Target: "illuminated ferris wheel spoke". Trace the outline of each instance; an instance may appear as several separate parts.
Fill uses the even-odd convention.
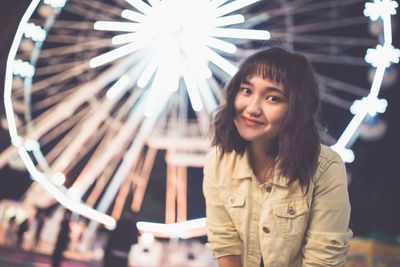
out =
[[[37,125],[35,130],[29,138],[37,139],[46,132],[61,121],[69,117],[74,111],[77,108],[83,103],[92,97],[97,91],[102,89],[109,81],[115,79],[123,67],[124,69],[123,63],[119,63],[119,64],[104,72],[102,76],[82,86],[63,102],[45,113],[47,118],[45,121],[43,120]],[[54,116],[55,113],[58,116]]]
[[[126,33],[128,34],[123,34],[114,36],[112,39],[112,44],[115,45],[125,44],[127,43],[139,41],[142,37],[140,34],[136,33]]]
[[[286,2],[282,7],[276,8],[272,8],[267,11],[267,14],[273,17],[279,16],[285,14],[289,12],[294,15],[303,13],[307,13],[311,14],[315,16],[315,14],[320,15],[319,11],[328,10],[332,7],[332,3],[329,1],[302,0],[301,0],[296,1]],[[345,0],[334,4],[335,8],[336,7],[351,5],[358,3],[364,3],[364,0]]]
[[[186,60],[179,60],[176,65],[180,66],[179,69],[182,73],[189,66],[194,74],[195,72],[199,78],[197,79],[206,79],[211,77],[212,73],[208,66],[208,62],[207,62],[203,47],[197,45],[190,42],[185,42],[182,48],[185,55]],[[224,43],[221,44],[224,45]]]
[[[74,60],[76,61],[68,62],[58,62],[51,66],[41,66],[37,68],[36,69],[35,74],[39,77],[46,76],[50,74],[54,74],[60,72],[60,70],[63,70],[72,68],[78,64],[79,65],[83,65],[88,62],[87,61],[81,60]]]
[[[98,129],[103,122],[107,119],[112,108],[114,108],[119,98],[115,97],[111,99],[106,100],[100,104],[90,110],[85,119],[85,120],[78,124],[77,126],[79,130],[75,135],[74,139],[70,142],[69,147],[65,149],[59,154],[57,159],[52,165],[52,173],[55,173],[59,171],[64,172],[64,170],[69,163],[72,162],[75,155],[79,154],[79,151],[84,145],[91,137],[91,129]]]
[[[217,8],[227,2],[229,0],[211,0],[210,3],[210,4],[213,8]]]
[[[339,107],[345,110],[347,110],[351,107],[352,103],[352,102],[344,100],[334,94],[326,92],[323,90],[321,93],[322,100],[327,103],[328,103],[337,107]]]
[[[153,116],[145,118],[139,132],[131,145],[126,152],[121,163],[113,176],[109,185],[105,190],[104,194],[101,198],[98,205],[97,210],[101,212],[106,212],[111,204],[117,193],[121,185],[134,164],[136,163],[148,137],[162,112],[169,101],[171,94],[171,92],[166,91],[163,98],[159,99],[157,109],[153,115]],[[95,221],[90,221],[87,230],[84,234],[82,239],[84,243],[91,239],[99,223]]]
[[[96,149],[85,168],[79,176],[82,177],[82,175],[92,168],[102,168],[98,165],[99,159],[100,159],[106,150],[111,149],[109,144],[113,144],[116,136],[118,127],[124,123],[126,123],[121,119],[128,114],[132,107],[137,101],[140,96],[140,90],[137,90],[138,93],[131,95],[130,97],[117,113],[109,124],[109,128],[108,129],[101,141],[97,146]],[[115,156],[107,163],[103,166],[104,170],[99,177],[95,179],[95,187],[88,197],[87,200],[87,204],[92,207],[97,200],[111,176],[114,171],[118,165],[120,160],[124,153],[123,153],[125,148],[121,146],[118,151],[112,150],[109,152],[111,153],[115,152]]]
[[[293,26],[289,29],[292,31],[299,34],[306,32],[319,31],[324,30],[335,29],[339,27],[345,27],[362,24],[365,23],[365,17],[361,17],[351,18],[345,18],[336,20],[332,22],[329,22],[322,24],[319,22],[315,22],[301,25]]]
[[[200,94],[204,104],[208,112],[208,113],[212,113],[216,109],[218,105],[215,98],[209,85],[206,81],[205,79],[198,79],[197,82],[199,89]]]
[[[209,61],[213,63],[228,74],[232,76],[236,73],[237,69],[238,68],[221,56],[210,49],[208,48],[206,48],[206,55]]]
[[[124,0],[138,10],[144,14],[148,15],[152,10],[151,6],[148,5],[144,2],[140,0]]]
[[[349,65],[362,66],[366,67],[366,64],[360,58],[352,56],[339,55],[337,54],[329,55],[322,53],[322,52],[318,54],[316,53],[312,53],[304,52],[303,54],[310,58],[311,61],[316,62],[325,63],[345,65]]]
[[[210,37],[205,41],[205,44],[209,46],[217,49],[224,52],[230,53],[232,54],[236,52],[237,48],[234,44],[218,39]]]
[[[105,133],[108,130],[106,125],[102,125],[101,127],[96,129],[96,133],[92,134],[88,140],[84,144],[76,154],[67,162],[59,160],[62,158],[67,158],[65,155],[64,150],[68,149],[71,142],[75,140],[80,129],[79,128],[70,130],[64,138],[46,155],[46,161],[50,163],[51,167],[49,170],[49,176],[59,173],[67,174],[75,165],[81,161]],[[60,166],[54,166],[54,164],[58,164]]]
[[[123,18],[136,22],[143,22],[146,18],[146,16],[140,13],[127,9],[126,9],[122,11],[121,16]]]
[[[338,80],[331,77],[325,76],[327,75],[318,74],[317,76],[319,81],[328,86],[331,88],[335,89],[337,91],[343,91],[358,97],[362,97],[368,94],[369,91],[367,89]]]
[[[138,105],[137,109],[136,116],[130,116],[113,139],[113,142],[108,143],[106,148],[104,149],[102,153],[97,159],[96,165],[90,165],[89,168],[80,174],[72,186],[73,190],[81,193],[86,192],[89,187],[95,180],[100,174],[102,170],[110,161],[115,153],[124,149],[127,145],[131,139],[133,134],[135,133],[142,122],[144,116],[143,112],[144,104],[142,100]]]
[[[188,71],[184,71],[183,75],[186,86],[190,100],[190,102],[194,111],[198,111],[202,110],[203,106],[199,92],[199,90],[196,84],[196,81],[194,77]]]
[[[293,35],[286,32],[272,31],[271,34],[274,38],[282,39],[280,38],[289,39],[301,43],[309,44],[312,45],[317,44],[336,45],[339,41],[342,46],[355,46],[362,43],[368,46],[372,46],[376,44],[376,41],[369,38],[358,38],[352,37],[336,36],[334,37],[326,35],[319,35],[305,34],[297,35],[293,36]]]
[[[93,58],[89,61],[89,65],[93,68],[95,68],[108,63],[125,56],[143,48],[147,45],[147,41],[144,41],[140,42],[130,43],[105,53],[99,56]]]
[[[105,21],[96,21],[94,25],[94,29],[96,30],[109,31],[116,31],[131,32],[135,32],[141,30],[141,24],[139,23],[129,22],[125,22]]]
[[[214,28],[211,32],[211,36],[217,37],[234,38],[245,39],[266,40],[270,39],[270,35],[269,31],[259,30],[234,29],[222,28]]]
[[[245,20],[244,16],[239,14],[234,14],[236,15],[230,15],[216,18],[213,26],[216,27],[231,26],[229,25],[239,24],[245,22]]]
[[[256,2],[261,1],[259,0],[235,0],[228,3],[218,7],[215,9],[216,17],[220,17],[238,10],[242,8],[250,5]]]
[[[65,72],[57,74],[48,78],[41,80],[41,81],[34,84],[31,91],[34,93],[36,93],[44,89],[48,88],[49,84],[51,84],[72,79],[77,75],[83,72],[88,69],[89,69],[89,64],[88,66],[87,62],[83,62],[82,64],[74,66],[75,67],[71,68]]]
[[[96,38],[96,39],[85,42],[81,42],[77,44],[63,46],[55,48],[51,48],[43,49],[39,56],[42,60],[53,57],[56,55],[57,58],[63,58],[63,56],[73,55],[73,54],[81,52],[90,51],[94,51],[108,47],[112,44],[110,39],[104,39]]]

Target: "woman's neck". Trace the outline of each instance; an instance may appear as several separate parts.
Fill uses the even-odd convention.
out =
[[[265,146],[255,143],[251,143],[249,148],[251,165],[254,173],[258,179],[261,183],[265,182],[269,176],[267,173],[270,173],[271,169],[275,162],[275,158],[277,153],[276,145]]]

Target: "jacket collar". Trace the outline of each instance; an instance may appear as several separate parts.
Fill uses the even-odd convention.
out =
[[[236,160],[232,174],[232,177],[236,179],[242,179],[255,177],[255,176],[250,163],[249,151],[250,150],[246,149],[243,155],[237,154],[235,152],[236,156]],[[275,166],[272,177],[269,182],[284,187],[288,187],[289,179],[286,177],[280,175],[279,162]]]

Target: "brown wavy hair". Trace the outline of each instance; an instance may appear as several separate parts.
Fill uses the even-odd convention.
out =
[[[317,119],[319,107],[319,90],[311,63],[302,55],[277,47],[272,47],[256,53],[246,58],[240,65],[239,69],[225,87],[225,103],[220,106],[213,120],[211,129],[212,143],[220,149],[223,154],[234,151],[240,154],[244,153],[249,143],[240,136],[233,121],[236,114],[234,106],[234,101],[242,82],[253,75],[257,75],[283,85],[288,102],[288,112],[278,135],[277,147],[278,151],[276,160],[279,164],[281,175],[288,177],[291,183],[297,179],[302,186],[308,186],[316,170],[318,162],[318,157],[320,150],[320,140]]]

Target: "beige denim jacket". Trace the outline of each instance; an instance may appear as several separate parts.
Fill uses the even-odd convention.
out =
[[[242,255],[243,267],[259,267],[262,255],[265,267],[328,266],[344,266],[345,258],[349,245],[349,240],[352,236],[352,232],[348,227],[350,211],[345,167],[339,155],[326,146],[321,146],[321,152],[319,158],[319,165],[310,185],[308,193],[305,195],[297,181],[288,185],[288,178],[279,176],[279,170],[275,169],[272,178],[264,184],[260,184],[254,174],[250,165],[247,150],[242,157],[234,152],[227,154],[221,159],[218,149],[214,148],[209,152],[204,169],[203,191],[206,201],[206,208],[208,235],[207,247],[213,251],[215,258],[230,255]]]

